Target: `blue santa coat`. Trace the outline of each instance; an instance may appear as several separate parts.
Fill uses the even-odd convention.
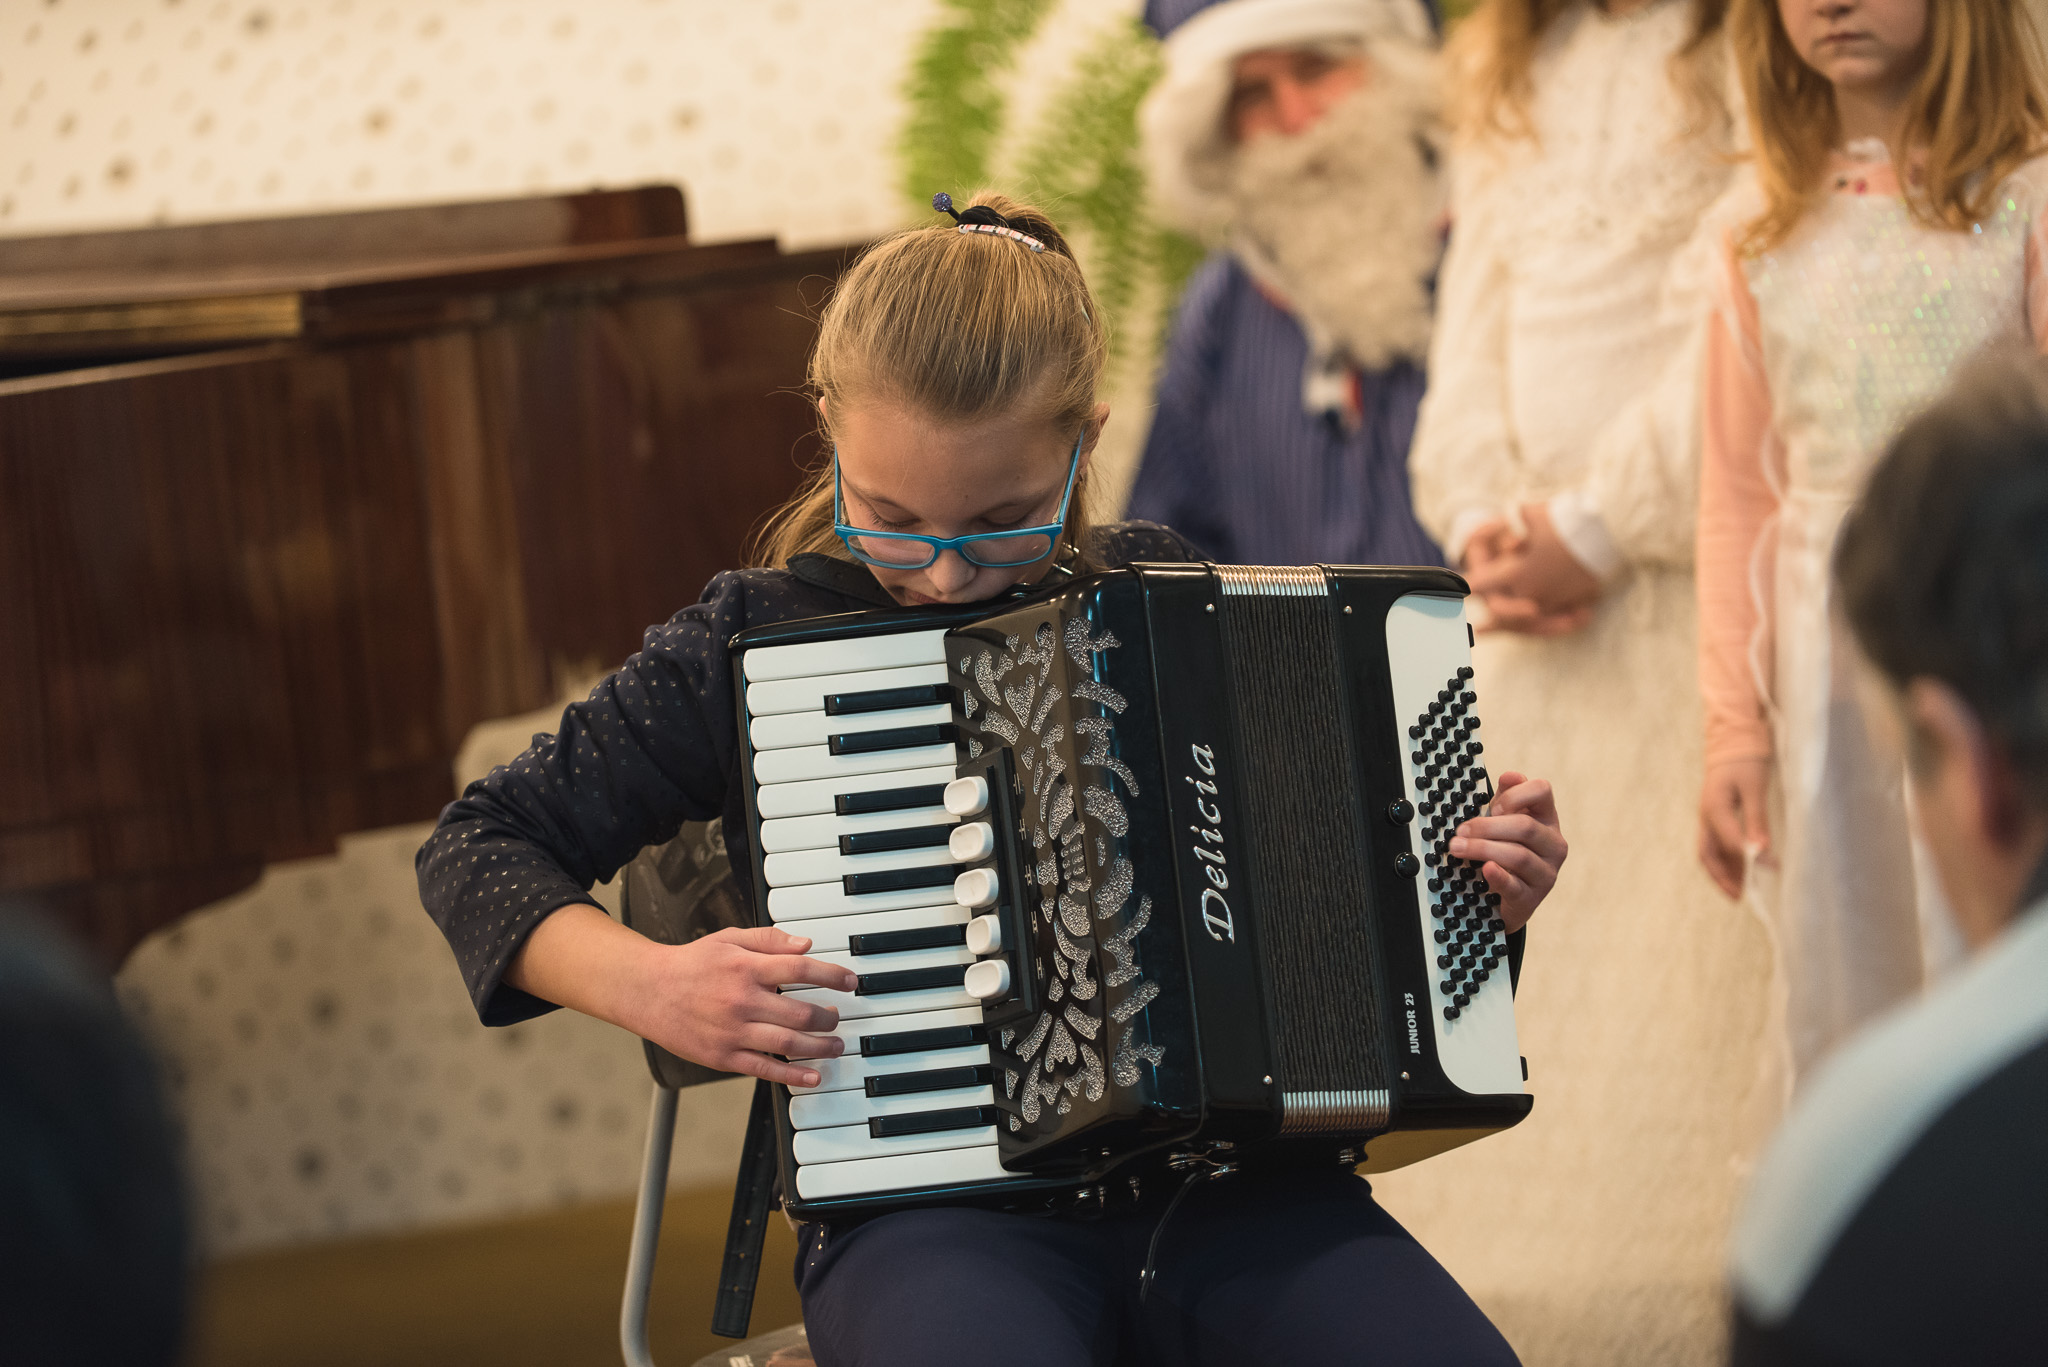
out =
[[[1420,367],[1406,362],[1359,374],[1362,422],[1348,433],[1335,413],[1312,415],[1304,410],[1301,383],[1309,346],[1300,323],[1265,297],[1232,255],[1219,252],[1196,271],[1183,296],[1169,340],[1154,418],[1126,515],[1171,525],[1222,563],[1286,565],[1318,563],[1442,564],[1441,551],[1413,518],[1406,460],[1426,379]]]

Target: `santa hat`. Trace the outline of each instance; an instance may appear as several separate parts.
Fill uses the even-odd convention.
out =
[[[1149,0],[1145,21],[1163,36],[1164,73],[1139,110],[1139,129],[1154,209],[1168,224],[1200,232],[1216,223],[1223,209],[1230,145],[1223,123],[1235,59],[1253,51],[1305,46],[1328,40],[1389,41],[1429,47],[1436,40],[1437,24],[1434,0],[1225,0],[1208,4],[1183,0]]]

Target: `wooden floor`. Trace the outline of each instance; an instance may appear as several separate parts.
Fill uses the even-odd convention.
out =
[[[465,1367],[614,1367],[621,1362],[617,1326],[632,1213],[629,1201],[501,1222],[392,1237],[349,1241],[231,1259],[214,1264],[202,1274],[189,1367]],[[713,1290],[728,1218],[730,1190],[672,1194],[664,1221],[649,1324],[653,1355],[661,1367],[685,1367],[723,1343],[708,1332]],[[790,1272],[796,1244],[785,1220],[772,1216],[752,1331],[758,1334],[801,1318]]]

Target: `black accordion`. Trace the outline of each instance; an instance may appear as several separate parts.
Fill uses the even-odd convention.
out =
[[[819,1087],[773,1090],[783,1204],[806,1220],[946,1201],[1046,1206],[1100,1194],[1113,1171],[1146,1155],[1182,1168],[1266,1154],[1393,1169],[1512,1125],[1528,1113],[1503,929],[1479,869],[1447,855],[1449,830],[1489,802],[1460,580],[1447,570],[1364,567],[1264,568],[1165,563],[1134,566],[974,609],[865,613],[753,629],[734,638],[758,918],[814,940],[813,954],[853,968],[858,991],[794,990],[837,1007],[844,1055],[817,1061]]]

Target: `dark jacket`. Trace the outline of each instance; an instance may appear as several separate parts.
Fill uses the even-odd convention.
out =
[[[744,816],[734,678],[726,643],[743,629],[805,618],[897,606],[863,565],[824,556],[798,556],[787,570],[753,569],[718,574],[698,602],[647,632],[642,649],[584,699],[565,708],[559,730],[466,789],[445,811],[415,860],[421,898],[453,949],[479,1015],[486,1024],[509,1024],[555,1009],[552,1004],[501,982],[505,971],[534,927],[554,909],[582,901],[644,847],[669,841],[685,822],[722,818],[734,873],[751,903],[751,860]],[[1185,538],[1153,523],[1125,523],[1097,530],[1094,555],[1105,566],[1201,558]]]

